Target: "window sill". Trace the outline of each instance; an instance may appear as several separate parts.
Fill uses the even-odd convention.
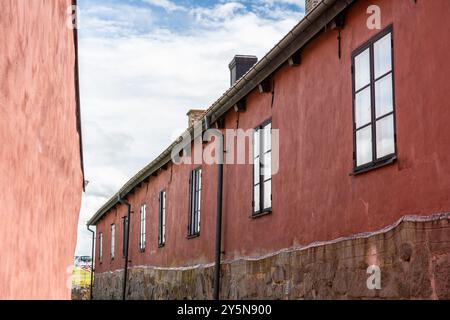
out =
[[[374,163],[369,166],[364,167],[359,169],[354,169],[352,173],[350,173],[350,176],[355,176],[363,174],[392,164],[396,162],[397,158],[395,155],[388,158]]]
[[[191,239],[198,238],[200,235],[200,233],[196,233],[198,234],[189,235],[186,237],[189,241]]]
[[[165,247],[165,244],[160,244],[159,243],[158,248],[160,248],[160,249]]]
[[[251,218],[254,219],[255,219],[269,215],[272,213],[272,209],[270,208],[268,209],[266,209],[262,211],[256,213],[252,213]]]
[[[145,253],[145,248],[143,248],[139,250],[141,254],[142,253]]]

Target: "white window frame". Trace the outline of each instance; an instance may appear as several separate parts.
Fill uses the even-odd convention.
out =
[[[201,214],[201,201],[202,179],[202,168],[200,167],[191,171],[190,178],[189,210],[188,233],[188,237],[194,237],[199,236],[200,232]]]
[[[270,118],[254,129],[253,138],[253,185],[252,200],[253,216],[270,213],[272,212],[272,174],[271,170],[272,154],[272,122]]]
[[[115,231],[116,233],[116,228],[115,224],[111,224],[111,240],[110,255],[111,259],[114,259],[115,257],[115,241],[116,236]]]
[[[127,214],[123,217],[122,226],[123,230],[122,235],[122,254],[124,258],[126,256],[127,244],[128,246],[127,241],[130,239],[127,239],[128,237],[127,231],[128,227],[128,214]]]
[[[166,191],[162,190],[159,195],[159,204],[158,225],[158,243],[159,247],[163,247],[165,245],[166,241],[166,208],[167,204],[166,199]]]
[[[142,251],[140,252],[145,251],[146,245],[146,205],[147,204],[143,203],[140,208],[140,236],[139,249]]]
[[[103,234],[101,231],[99,234],[99,262],[102,263],[103,261]]]

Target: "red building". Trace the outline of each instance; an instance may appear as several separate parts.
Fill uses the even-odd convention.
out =
[[[259,149],[250,141],[253,159],[272,159],[273,173],[262,172],[259,163],[233,164],[225,162],[222,175],[218,164],[176,165],[170,155],[179,144],[175,143],[129,181],[87,223],[97,227],[96,258],[94,297],[99,299],[122,298],[124,286],[126,298],[137,299],[196,298],[212,298],[215,285],[220,279],[220,297],[230,299],[253,298],[285,299],[312,298],[393,298],[450,299],[450,158],[450,110],[447,105],[450,36],[450,2],[443,0],[428,1],[388,0],[326,0],[310,7],[305,18],[256,64],[252,57],[238,55],[230,66],[233,86],[200,117],[202,129],[216,128],[225,133],[227,129],[256,129],[252,139],[259,142]],[[377,267],[381,273],[381,286],[370,287],[367,280]],[[215,271],[218,239],[220,246],[220,278]],[[271,148],[275,130],[279,136],[277,150]],[[236,149],[229,142],[225,144],[225,155]],[[218,214],[222,216],[221,228],[217,229]],[[129,242],[125,241],[130,217]],[[205,151],[212,143],[203,143],[201,147]]]
[[[84,180],[82,167],[81,136],[78,90],[76,35],[70,25],[72,18],[67,13],[75,1],[69,0],[48,1],[42,0],[25,1],[11,0],[1,0],[0,5],[0,145],[0,200],[2,204],[0,231],[0,299],[70,299],[70,286],[68,268],[73,262],[77,236],[77,226]]]

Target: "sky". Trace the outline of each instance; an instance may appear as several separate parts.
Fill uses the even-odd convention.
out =
[[[89,182],[83,197],[78,228],[78,239],[76,255],[91,255],[91,234],[86,229],[86,222],[131,177],[155,158],[187,128],[187,110],[192,109],[206,109],[225,92],[229,85],[229,63],[236,54],[249,54],[262,58],[304,15],[304,0],[237,0],[231,1],[191,0],[78,0],[79,56],[81,104],[85,177]]]

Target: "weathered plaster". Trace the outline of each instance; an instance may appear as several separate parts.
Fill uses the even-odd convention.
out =
[[[66,27],[67,16],[66,12],[72,0],[1,0],[0,5],[0,142],[0,201],[2,205],[0,231],[0,299],[70,299],[69,275],[66,270],[73,262],[83,181],[80,159],[79,137],[77,131],[75,83],[75,54],[73,30]]]

